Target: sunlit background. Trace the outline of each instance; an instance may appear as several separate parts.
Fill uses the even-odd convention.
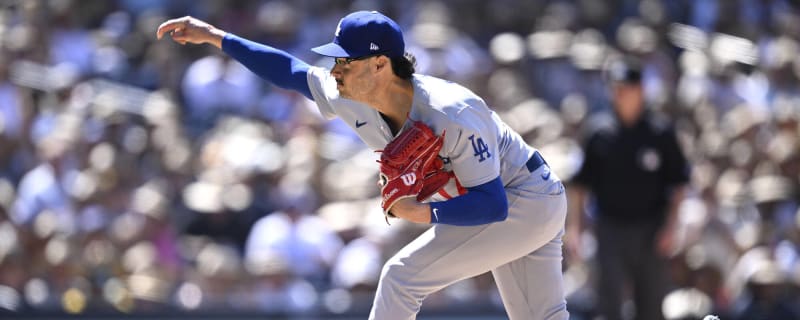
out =
[[[383,261],[425,228],[396,221],[387,227],[379,205],[375,156],[341,121],[323,121],[310,100],[266,83],[210,46],[184,46],[155,38],[156,26],[167,19],[191,14],[238,35],[279,47],[313,64],[331,67],[332,61],[312,54],[308,48],[330,41],[339,18],[355,9],[379,10],[396,19],[405,30],[407,49],[418,57],[418,71],[460,82],[479,94],[532,145],[540,149],[562,179],[569,181],[582,161],[581,128],[588,115],[610,108],[602,69],[608,60],[623,53],[640,56],[645,64],[643,79],[649,108],[672,118],[693,169],[690,194],[681,206],[679,247],[669,265],[676,286],[663,305],[667,319],[698,319],[711,312],[733,320],[754,304],[798,309],[800,297],[800,215],[797,190],[800,183],[800,10],[795,0],[529,0],[372,1],[164,0],[78,1],[74,0],[0,0],[0,317],[79,315],[112,318],[122,315],[162,315],[178,318],[215,315],[219,318],[366,318]],[[505,319],[491,275],[462,281],[426,299],[420,319]],[[563,266],[571,318],[592,319],[594,312],[593,236],[584,234],[585,263]]]

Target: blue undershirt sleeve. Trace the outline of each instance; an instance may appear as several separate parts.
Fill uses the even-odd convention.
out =
[[[441,202],[431,202],[431,223],[436,223],[463,226],[471,226],[484,224],[506,220],[508,213],[508,203],[501,178],[498,177],[491,181],[474,187],[467,188],[468,192],[466,194]]]
[[[308,64],[284,51],[239,37],[228,32],[222,40],[222,48],[224,52],[242,64],[257,75],[282,88],[294,90],[299,92],[308,98],[313,100],[308,84],[307,75],[309,68]]]

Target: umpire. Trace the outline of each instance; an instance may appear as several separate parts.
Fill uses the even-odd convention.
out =
[[[635,305],[636,319],[663,319],[661,304],[670,284],[667,270],[667,258],[673,249],[677,207],[682,200],[685,186],[689,179],[688,164],[679,147],[674,129],[668,120],[649,111],[645,106],[642,84],[642,72],[640,63],[632,58],[625,58],[610,64],[606,71],[609,78],[613,111],[594,115],[587,123],[583,145],[585,156],[582,166],[572,182],[572,204],[568,219],[566,243],[571,258],[581,259],[579,236],[586,226],[584,208],[594,208],[594,232],[597,243],[596,259],[599,278],[596,287],[596,311],[607,320],[622,319],[621,306],[626,293],[630,292]],[[594,205],[586,206],[587,194],[593,195]]]

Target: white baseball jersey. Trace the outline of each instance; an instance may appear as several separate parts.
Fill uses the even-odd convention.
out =
[[[561,264],[561,241],[566,213],[566,199],[563,186],[547,165],[541,165],[532,172],[525,165],[535,152],[489,108],[481,98],[460,85],[430,76],[414,75],[412,81],[414,96],[409,118],[423,122],[438,134],[445,133],[444,145],[439,155],[445,163],[445,169],[453,172],[457,178],[430,200],[440,201],[462,194],[465,190],[456,186],[470,187],[487,183],[500,176],[503,182],[509,207],[507,218],[502,221],[472,226],[434,225],[394,255],[384,265],[369,320],[416,320],[422,299],[455,282],[491,271],[510,319],[543,319],[566,320],[568,316],[562,283]],[[368,106],[339,96],[335,80],[326,69],[311,67],[308,72],[308,82],[311,93],[322,114],[328,118],[341,117],[373,150],[383,149],[394,137],[379,112]]]
[[[505,184],[511,182],[515,174],[519,173],[534,151],[519,135],[508,127],[486,104],[482,99],[469,90],[458,84],[433,77],[415,74],[412,81],[414,92],[414,98],[409,118],[423,122],[438,134],[445,133],[444,144],[440,152],[447,171],[453,171],[461,186],[470,187],[489,182],[499,175]],[[309,88],[322,115],[329,119],[340,117],[350,126],[371,149],[378,150],[382,149],[394,138],[388,126],[378,111],[362,103],[340,97],[334,79],[326,68],[311,67],[308,72]],[[452,183],[446,189],[447,193],[433,196],[434,201],[443,200],[458,193]]]

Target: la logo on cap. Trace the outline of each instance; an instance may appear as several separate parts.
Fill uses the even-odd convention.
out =
[[[332,42],[313,48],[312,51],[328,57],[361,57],[378,53],[384,54],[389,57],[403,57],[405,45],[402,32],[395,21],[377,12],[365,11],[356,11],[339,20],[334,33],[335,37]]]
[[[342,20],[343,22],[344,18],[342,18],[337,25],[334,36],[337,37],[340,35]]]

